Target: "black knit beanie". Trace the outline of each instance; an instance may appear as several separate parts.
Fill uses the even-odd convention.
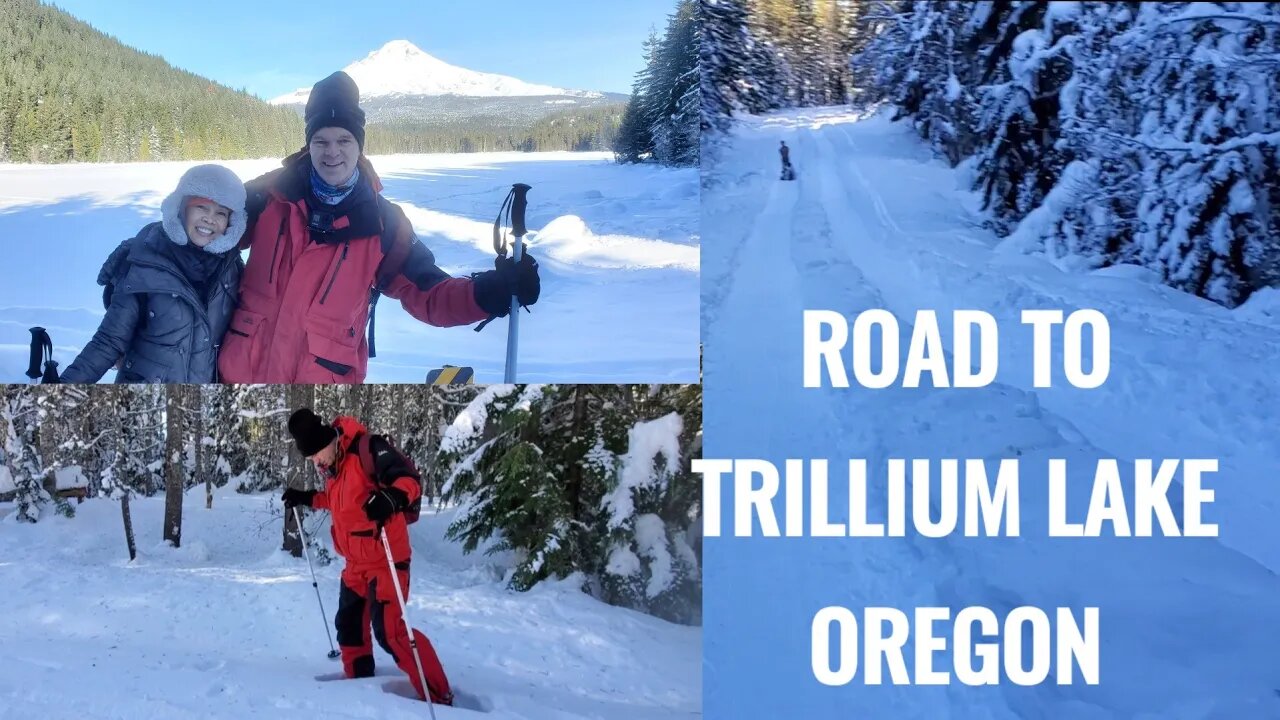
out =
[[[304,114],[306,134],[306,141],[308,145],[315,133],[326,127],[338,127],[346,129],[353,134],[362,150],[365,142],[365,113],[359,106],[359,90],[353,79],[344,72],[338,71],[314,85],[306,105]]]
[[[331,426],[323,421],[309,408],[302,408],[293,413],[289,419],[288,424],[289,433],[294,439],[298,449],[303,457],[311,457],[325,448],[337,437],[337,431]]]

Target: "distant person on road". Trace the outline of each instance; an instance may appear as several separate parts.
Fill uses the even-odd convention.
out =
[[[784,141],[780,141],[780,146],[779,151],[782,164],[782,180],[791,179],[794,172],[790,162],[790,150]]]
[[[249,226],[240,247],[250,250],[236,310],[217,363],[224,383],[304,384],[359,383],[365,380],[368,358],[375,352],[372,313],[380,293],[396,299],[415,319],[439,327],[468,325],[508,315],[513,295],[524,306],[535,304],[541,291],[537,262],[526,253],[518,264],[511,258],[497,258],[494,269],[454,279],[437,266],[432,252],[417,240],[402,210],[382,197],[383,185],[365,155],[365,114],[359,105],[359,88],[347,73],[337,72],[315,84],[304,109],[306,147],[283,161],[282,167],[246,183]]]
[[[157,383],[200,384],[216,382],[217,353],[237,303],[236,295],[244,265],[236,248],[246,227],[245,192],[241,179],[228,168],[207,163],[187,169],[175,189],[161,204],[161,220],[146,226],[112,252],[99,273],[98,284],[103,285],[106,314],[94,336],[62,374],[62,383],[96,383],[113,367],[117,367],[116,383]]]

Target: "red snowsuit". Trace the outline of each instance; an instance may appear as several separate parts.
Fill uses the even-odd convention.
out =
[[[390,251],[394,240],[384,232],[384,201],[377,199],[383,185],[366,158],[359,159],[360,181],[346,200],[333,207],[318,207],[310,197],[310,161],[305,149],[284,161],[284,167],[247,183],[251,223],[240,246],[251,250],[240,286],[240,304],[223,339],[218,364],[222,383],[287,384],[363,383],[370,349],[365,332],[370,306],[370,294],[380,262]],[[382,290],[415,318],[438,327],[465,325],[485,320],[489,315],[476,304],[471,278],[451,278],[436,266],[432,253],[412,236],[411,224],[397,206],[388,204],[401,240],[410,248],[400,273]]]
[[[371,677],[374,671],[370,626],[380,646],[394,658],[398,667],[407,674],[420,697],[424,696],[384,549],[376,524],[366,517],[363,506],[378,482],[399,489],[411,504],[421,496],[418,481],[396,473],[397,467],[379,468],[379,478],[369,478],[354,447],[359,436],[367,432],[366,428],[352,417],[342,416],[333,421],[343,453],[336,462],[334,475],[312,499],[312,508],[329,510],[332,518],[331,531],[335,549],[346,561],[335,624],[346,677]],[[395,513],[384,527],[403,593],[408,602],[411,549],[404,513]],[[448,680],[431,643],[422,632],[415,630],[416,643],[433,702],[452,705],[452,696]]]

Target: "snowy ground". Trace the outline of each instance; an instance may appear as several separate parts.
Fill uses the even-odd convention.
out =
[[[47,518],[36,525],[18,524],[0,503],[0,583],[8,598],[0,618],[0,718],[115,718],[171,720],[215,718],[427,718],[426,704],[406,696],[413,689],[380,647],[375,650],[379,676],[371,680],[316,682],[315,676],[341,671],[340,661],[327,659],[328,646],[306,564],[279,550],[281,520],[272,516],[267,497],[218,493],[212,510],[205,510],[202,487],[187,495],[182,549],[174,550],[161,541],[163,499],[139,499],[132,504],[140,557],[129,563],[117,503],[104,499],[82,503],[76,519]],[[465,556],[442,536],[451,511],[426,514],[411,530],[415,551],[410,608],[415,624],[429,635],[459,697],[459,708],[435,708],[439,720],[485,717],[536,720],[650,720],[701,717],[700,631],[597,602],[566,583],[543,585],[526,594],[506,591],[487,557]],[[327,614],[336,611],[340,562],[317,570]]]
[[[1005,252],[979,222],[961,174],[932,157],[907,127],[833,108],[787,112],[741,124],[711,173],[716,185],[703,193],[707,454],[714,457],[869,458],[872,519],[884,518],[883,463],[887,457],[1022,457],[1023,528],[1040,530],[1012,540],[709,541],[707,551],[707,713],[719,717],[843,716],[917,718],[1280,718],[1280,672],[1273,661],[1280,638],[1280,495],[1273,478],[1280,461],[1275,360],[1280,353],[1273,303],[1232,311],[1158,285],[1133,268],[1080,274],[1063,271],[1046,259]],[[1000,612],[1018,605],[1102,607],[1102,685],[1095,687],[865,687],[815,692],[806,700],[729,691],[768,683],[780,665],[795,673],[808,670],[808,621],[817,605],[988,606]],[[999,384],[976,390],[801,390],[801,311],[822,308],[852,316],[868,308],[889,308],[903,326],[902,356],[916,310],[980,309],[1001,323]],[[1052,457],[1069,458],[1071,507],[1083,512],[1096,458],[1220,458],[1220,472],[1207,483],[1218,495],[1206,518],[1222,527],[1218,540],[1047,540],[1045,462]],[[1057,372],[1054,389],[1032,388],[1030,336],[1018,318],[1025,308],[1100,309],[1111,321],[1111,378],[1097,390],[1070,389]],[[798,182],[778,182],[778,140],[790,144]],[[771,578],[747,607],[728,589]],[[829,507],[846,508],[844,492],[833,492]],[[791,674],[789,681],[815,688],[812,678]],[[762,628],[745,642],[734,628]]]
[[[636,382],[690,382],[698,379],[698,180],[697,171],[615,165],[604,153],[489,154],[384,156],[371,159],[386,185],[385,195],[404,207],[417,232],[447,271],[462,275],[493,268],[492,223],[512,182],[530,183],[527,242],[543,268],[542,298],[520,322],[519,381]],[[106,253],[145,224],[159,219],[159,204],[191,162],[145,164],[40,166],[0,164],[0,236],[9,248],[0,278],[0,382],[25,382],[31,325],[50,329],[57,358],[65,368],[102,320],[101,288],[94,281]],[[478,382],[501,382],[506,348],[507,321],[497,321],[478,334],[467,328],[437,329],[416,322],[395,302],[386,298],[378,307],[377,358],[371,360],[368,382],[421,382],[428,369],[446,364],[474,366]],[[278,165],[276,160],[225,162],[246,180]]]

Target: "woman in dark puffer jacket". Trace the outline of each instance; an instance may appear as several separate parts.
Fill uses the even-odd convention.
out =
[[[190,168],[161,206],[163,220],[146,226],[135,237],[122,243],[108,258],[99,275],[98,284],[106,286],[107,313],[94,336],[60,378],[63,383],[96,383],[111,367],[118,367],[116,383],[216,383],[217,352],[237,304],[238,289],[244,265],[237,248],[246,226],[244,184],[231,170],[217,165],[201,165]]]

